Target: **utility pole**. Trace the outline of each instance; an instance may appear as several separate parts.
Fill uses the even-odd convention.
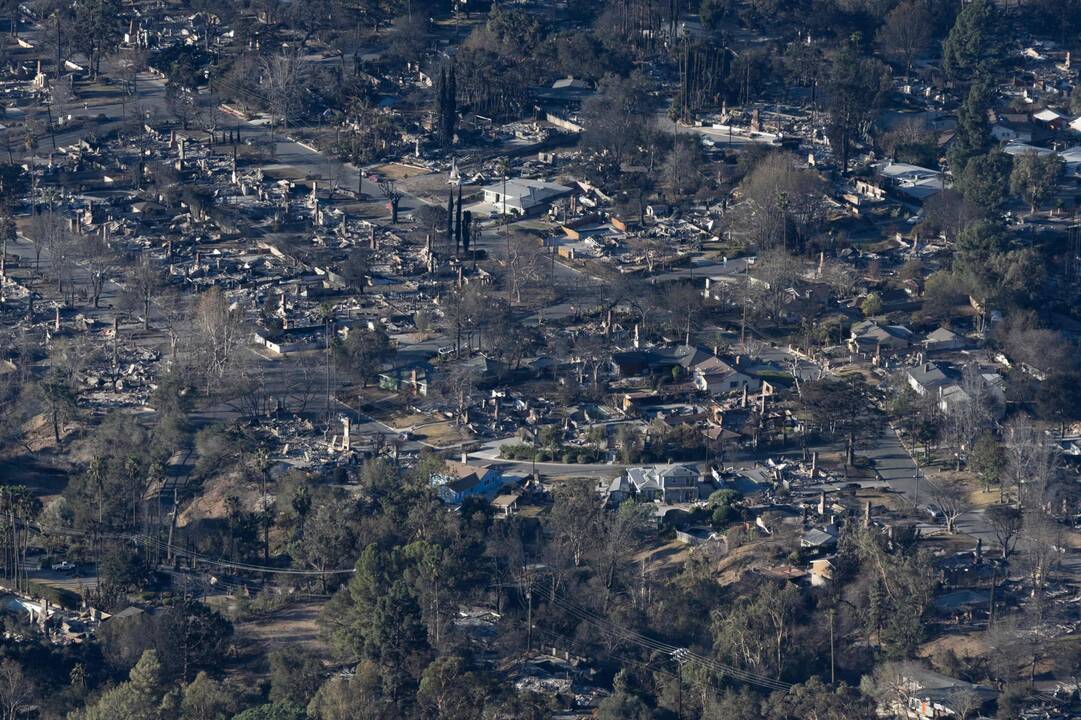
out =
[[[677,717],[681,720],[683,719],[683,694],[682,671],[682,663],[677,663],[678,689],[678,712]]]
[[[265,565],[269,565],[269,533],[270,521],[269,506],[267,502],[267,493],[266,489],[267,477],[270,466],[268,457],[264,451],[260,451],[258,458],[260,479],[260,502],[262,506],[263,544],[263,559]],[[266,584],[266,576],[263,575],[264,585]]]
[[[688,660],[689,652],[686,648],[678,648],[672,652],[672,656],[675,660],[677,664],[678,702],[677,703],[677,719],[683,720],[683,694],[682,671],[683,664]]]
[[[834,622],[835,610],[830,607],[829,614],[830,653],[830,656],[831,685],[835,685],[835,655],[834,632]]]
[[[530,585],[526,592],[527,600],[527,653],[531,653],[532,645],[532,632],[533,628],[532,615],[532,584],[530,581]]]
[[[914,455],[915,471],[914,476],[915,482],[914,499],[914,503],[918,511],[919,489],[919,464],[917,458],[916,460]]]
[[[531,474],[534,481],[537,481],[536,463],[537,445],[537,431],[534,427],[532,434],[533,451],[531,455],[532,457],[532,470]]]
[[[330,361],[331,357],[331,335],[332,319],[328,313],[325,323],[326,359],[325,361],[326,409],[326,425],[328,436],[331,430],[331,405],[330,401],[331,387],[331,380],[330,375],[331,365]]]
[[[742,304],[742,309],[740,333],[740,343],[743,348],[746,349],[745,340],[747,309],[747,298],[744,296]]]

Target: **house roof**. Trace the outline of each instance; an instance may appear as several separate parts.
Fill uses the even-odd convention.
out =
[[[112,615],[110,619],[116,620],[117,619],[124,619],[138,617],[146,614],[146,610],[136,606],[129,606],[123,610]]]
[[[1045,109],[1033,115],[1033,118],[1042,122],[1053,122],[1064,119],[1066,117],[1050,109]]]
[[[813,528],[802,535],[801,540],[801,544],[810,547],[821,547],[835,543],[837,539],[835,535],[817,528]]]
[[[902,671],[903,676],[906,681],[916,686],[913,695],[930,699],[946,707],[959,692],[973,692],[982,702],[986,702],[997,697],[998,693],[992,689],[947,676],[914,664],[909,664]]]
[[[876,341],[901,340],[906,342],[911,340],[912,332],[903,326],[895,325],[881,326],[870,320],[866,320],[851,325],[851,337],[858,340],[862,339]]]
[[[538,180],[526,179],[508,180],[505,184],[501,181],[485,187],[484,192],[498,194],[501,198],[505,195],[507,205],[516,209],[526,210],[558,196],[571,192],[571,188],[553,183]]]
[[[944,178],[941,172],[934,170],[904,163],[888,162],[881,164],[877,168],[882,175],[890,180],[899,191],[917,200],[922,200],[941,191],[943,187]]]
[[[673,347],[659,348],[655,353],[656,357],[662,361],[673,361],[688,370],[700,371],[706,374],[726,373],[736,372],[732,366],[712,353],[702,348],[689,345],[678,345]]]
[[[683,465],[671,464],[671,465],[656,466],[655,471],[658,477],[664,478],[684,476],[698,476],[698,472],[690,467]]]
[[[631,488],[627,476],[621,474],[609,482],[606,488],[606,493],[610,494],[618,492],[629,493]]]
[[[472,465],[453,460],[447,460],[443,470],[443,474],[457,478],[464,478],[470,475],[476,475],[478,470],[482,471],[487,470],[488,466],[484,465]]]
[[[666,480],[689,477],[699,477],[698,471],[686,465],[671,464],[646,467],[632,467],[627,469],[626,477],[639,493],[644,490],[663,490]]]
[[[559,79],[554,82],[551,87],[554,89],[568,89],[589,90],[593,88],[590,83],[584,80],[568,76],[569,77]]]
[[[929,333],[926,337],[926,341],[938,343],[943,342],[951,342],[964,340],[961,336],[949,329],[944,327],[941,327]]]
[[[1016,142],[1009,142],[1004,146],[1003,151],[1008,154],[1014,156],[1022,155],[1030,153],[1034,153],[1039,156],[1049,155],[1053,153],[1051,150],[1024,143]]]
[[[935,363],[926,363],[908,369],[907,374],[912,381],[924,388],[929,389],[944,385],[948,383],[949,379],[945,372]]]
[[[461,492],[474,487],[481,481],[475,471],[470,473],[456,480],[445,483],[445,487],[456,492]]]
[[[514,505],[520,497],[520,493],[508,493],[499,495],[490,502],[492,506],[499,509],[505,509]]]

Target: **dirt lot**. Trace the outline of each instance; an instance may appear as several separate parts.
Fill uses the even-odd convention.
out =
[[[682,568],[690,554],[690,548],[682,542],[672,541],[662,546],[650,549],[639,554],[634,558],[636,562],[645,562],[650,574],[663,577],[674,575]]]
[[[448,184],[448,174],[444,172],[426,173],[415,171],[398,184],[399,188],[428,202],[437,204],[441,206],[445,205],[448,191],[452,188]],[[466,205],[481,199],[481,188],[477,185],[467,185],[462,186],[463,200]]]
[[[264,617],[235,623],[235,636],[238,643],[262,655],[287,646],[299,646],[323,656],[330,654],[327,646],[319,637],[319,630],[317,622],[323,602],[308,602],[289,606]]]
[[[466,430],[457,426],[453,421],[445,421],[417,427],[416,432],[418,438],[432,445],[443,447],[473,440],[473,436]]]
[[[393,180],[402,180],[416,176],[430,174],[424,169],[400,163],[386,163],[373,168],[373,172],[377,175],[382,178]]]

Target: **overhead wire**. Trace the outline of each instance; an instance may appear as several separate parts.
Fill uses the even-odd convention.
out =
[[[573,617],[594,626],[607,635],[638,645],[644,649],[667,654],[712,671],[722,676],[726,676],[738,681],[772,690],[787,690],[791,687],[789,683],[728,665],[690,650],[658,641],[640,633],[618,625],[562,598],[552,588],[544,592],[552,604]]]
[[[151,545],[161,550],[202,563],[241,571],[274,574],[320,577],[329,575],[352,574],[356,572],[355,568],[346,568],[321,570],[306,570],[294,568],[283,568],[217,559],[195,551],[181,547],[142,533],[97,533],[65,528],[45,528],[28,522],[27,526],[41,534],[55,534],[68,536],[93,537],[138,542]]]

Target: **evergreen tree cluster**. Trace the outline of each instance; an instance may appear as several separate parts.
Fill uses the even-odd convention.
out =
[[[438,133],[440,144],[444,147],[451,145],[454,139],[457,122],[457,93],[455,68],[451,66],[449,70],[444,66],[441,70],[436,86],[435,122],[434,127]]]

